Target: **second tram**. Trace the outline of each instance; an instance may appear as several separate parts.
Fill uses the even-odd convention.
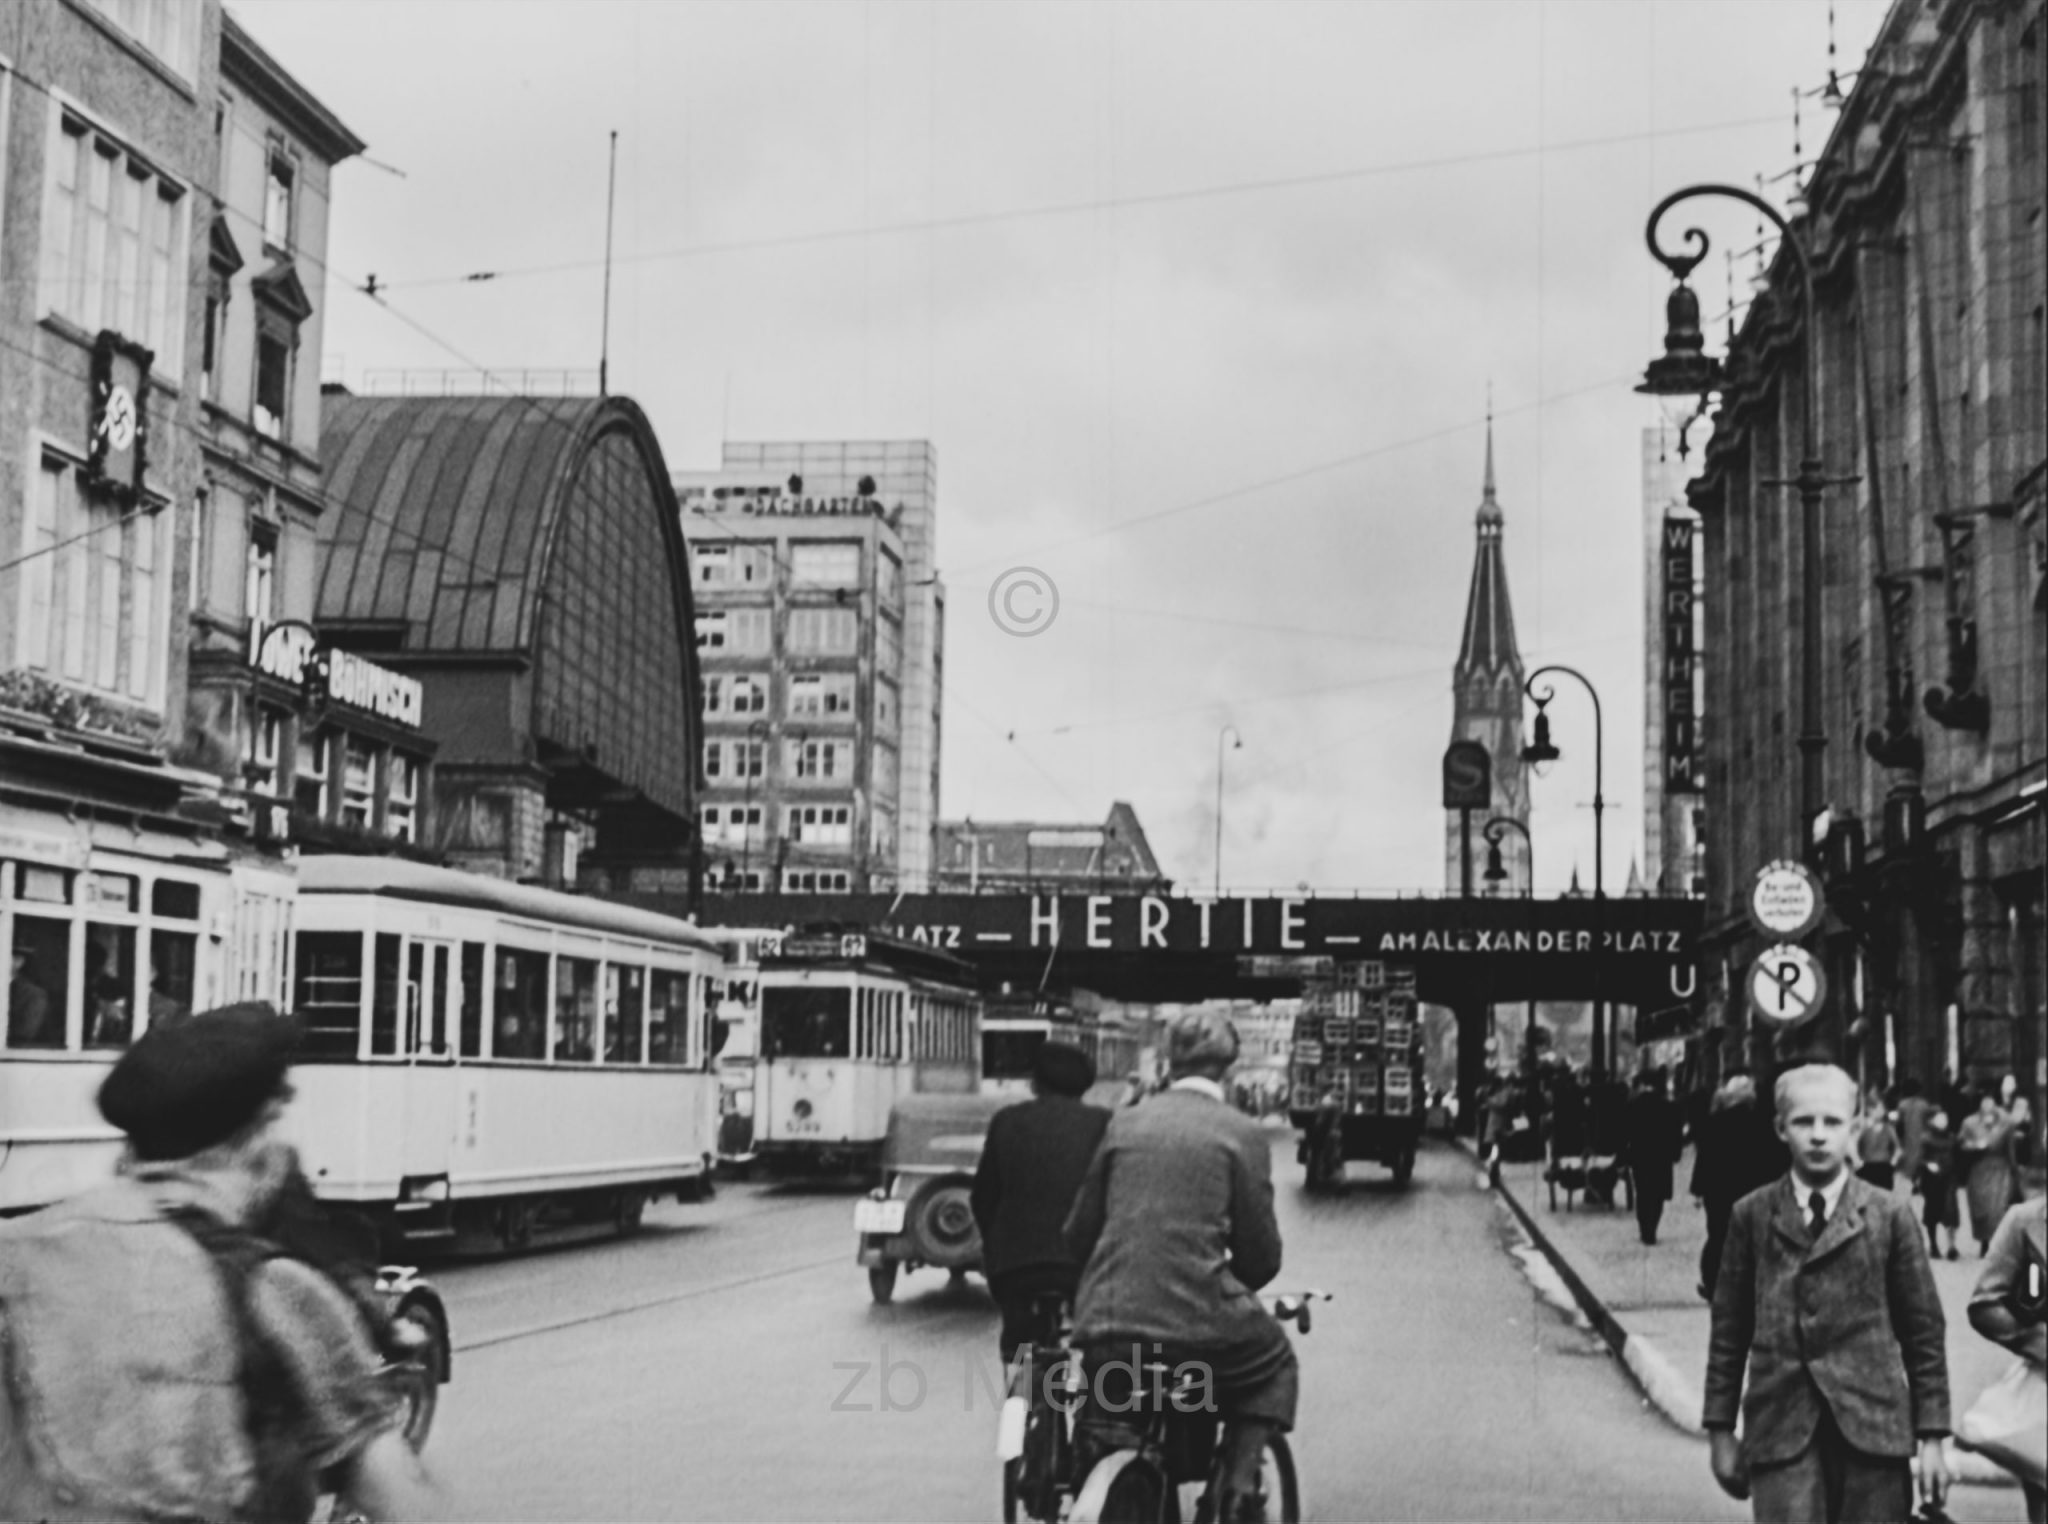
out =
[[[1051,1040],[1081,1048],[1096,1066],[1096,1088],[1090,1099],[1112,1104],[1123,1094],[1126,1079],[1139,1071],[1140,1045],[1137,1033],[1116,1020],[1095,1013],[1079,1012],[1065,1000],[1046,995],[1005,993],[984,996],[981,1092],[1022,1100],[1030,1097],[1032,1073],[1039,1047]]]
[[[723,967],[719,947],[693,925],[647,911],[392,858],[311,855],[300,862],[292,1005],[304,1027],[287,1122],[318,1195],[377,1216],[392,1239],[450,1239],[480,1234],[515,1251],[563,1219],[633,1228],[650,1197],[706,1191],[717,1147],[719,1101],[706,994]]]
[[[981,1004],[971,966],[942,952],[870,931],[833,928],[794,931],[760,961],[760,1047],[754,1082],[754,1147],[773,1173],[854,1171],[871,1176],[877,1168],[892,1106],[904,1096],[921,1093],[975,1094],[981,1063]]]

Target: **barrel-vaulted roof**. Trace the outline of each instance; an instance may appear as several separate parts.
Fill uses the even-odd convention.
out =
[[[621,397],[358,397],[340,393],[324,396],[321,452],[327,485],[315,619],[323,626],[411,671],[488,654],[520,659],[536,672],[531,732],[674,810],[689,811],[687,780],[695,753],[695,639],[683,542],[673,489],[651,426],[637,405]]]

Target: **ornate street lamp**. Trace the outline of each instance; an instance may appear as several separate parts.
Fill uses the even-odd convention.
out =
[[[1525,692],[1538,706],[1533,739],[1523,747],[1522,761],[1540,768],[1557,760],[1561,753],[1550,741],[1547,708],[1556,691],[1547,685],[1538,691],[1538,679],[1554,672],[1571,677],[1584,687],[1593,705],[1595,725],[1595,786],[1592,804],[1595,837],[1594,890],[1596,905],[1604,901],[1604,846],[1603,823],[1604,801],[1604,727],[1600,699],[1592,683],[1578,670],[1559,664],[1549,664],[1532,671],[1525,683]],[[1592,1034],[1591,1072],[1596,1083],[1606,1077],[1607,1066],[1606,1001],[1603,987],[1596,992]],[[1595,912],[1602,922],[1601,933],[1605,933],[1604,908]],[[1596,946],[1595,957],[1604,957],[1604,953]]]
[[[1533,899],[1533,839],[1525,823],[1510,817],[1493,817],[1488,820],[1482,829],[1482,836],[1488,844],[1487,864],[1482,876],[1488,883],[1504,883],[1509,877],[1500,846],[1504,834],[1511,829],[1520,833],[1525,841],[1530,895]],[[1539,713],[1539,725],[1544,732],[1547,746],[1547,720]],[[1550,754],[1556,756],[1555,747],[1550,747]]]
[[[1745,189],[1718,183],[1686,187],[1664,198],[1649,215],[1644,236],[1651,255],[1672,272],[1677,284],[1667,302],[1666,351],[1649,365],[1638,391],[1662,398],[1699,396],[1701,413],[1723,380],[1721,365],[1704,354],[1697,298],[1684,282],[1710,249],[1707,233],[1696,227],[1685,230],[1686,253],[1669,251],[1658,242],[1658,223],[1673,206],[1695,198],[1725,198],[1751,207],[1775,225],[1799,269],[1804,360],[1802,383],[1801,456],[1795,477],[1763,484],[1794,487],[1800,498],[1801,617],[1800,730],[1797,743],[1801,760],[1797,857],[1812,857],[1811,825],[1823,807],[1822,759],[1826,744],[1821,711],[1821,613],[1820,510],[1824,489],[1856,478],[1830,479],[1824,471],[1816,436],[1819,347],[1811,258],[1788,222],[1763,198]]]

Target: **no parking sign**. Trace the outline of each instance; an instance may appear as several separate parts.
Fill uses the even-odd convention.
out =
[[[1826,975],[1819,961],[1805,949],[1790,943],[1772,946],[1752,961],[1746,982],[1750,1005],[1760,1018],[1778,1028],[1795,1027],[1818,1014],[1825,1000],[1827,989]]]

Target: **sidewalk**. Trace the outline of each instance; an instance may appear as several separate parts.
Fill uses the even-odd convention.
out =
[[[1655,1406],[1677,1426],[1704,1437],[1700,1422],[1709,1332],[1708,1305],[1697,1295],[1698,1263],[1705,1236],[1705,1214],[1685,1190],[1692,1164],[1690,1148],[1674,1173],[1679,1196],[1666,1206],[1654,1247],[1641,1244],[1636,1219],[1619,1190],[1615,1208],[1588,1207],[1579,1195],[1568,1209],[1560,1188],[1553,1210],[1541,1163],[1501,1165],[1500,1193],[1572,1291],[1579,1304]],[[1947,1322],[1949,1375],[1953,1411],[1958,1417],[2010,1363],[2012,1355],[1976,1334],[1967,1321],[1966,1306],[1981,1265],[1966,1224],[1958,1260],[1932,1262]],[[1951,1446],[1951,1464],[1963,1482],[1996,1486],[2016,1485],[2010,1474],[1971,1453]]]

